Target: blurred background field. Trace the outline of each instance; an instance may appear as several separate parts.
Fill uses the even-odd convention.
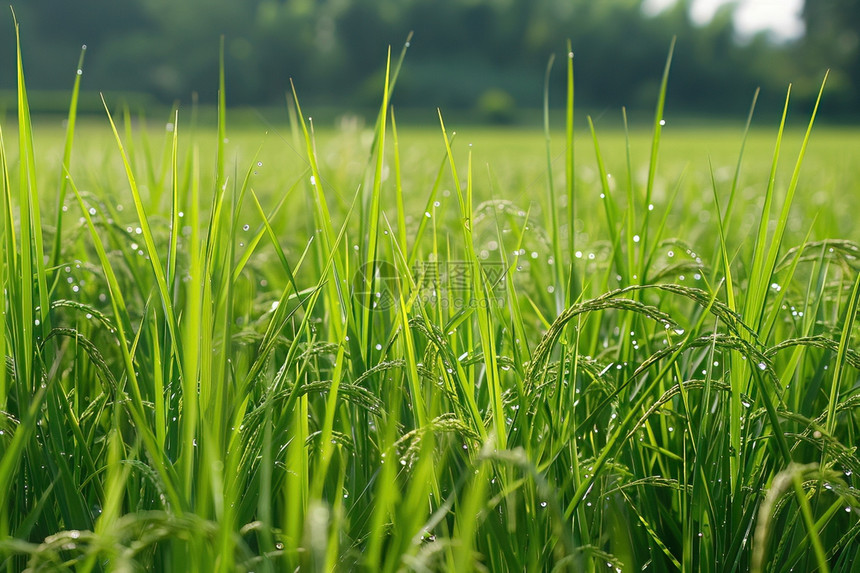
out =
[[[713,203],[710,190],[709,163],[713,164],[718,184],[728,186],[734,174],[743,135],[742,117],[726,118],[718,123],[681,118],[677,127],[669,118],[662,135],[656,200],[665,200],[676,184],[685,192],[669,221],[681,236],[694,237],[716,232],[709,218]],[[860,179],[860,130],[854,126],[815,126],[804,166],[789,235],[799,242],[811,228],[813,240],[836,237],[860,241],[855,215],[860,207],[860,195],[854,191]],[[546,199],[547,165],[545,135],[536,119],[533,126],[490,126],[475,124],[455,113],[453,119],[444,115],[447,127],[455,133],[454,155],[464,163],[469,151],[473,155],[475,200],[506,199],[525,209]],[[286,113],[280,109],[269,117],[253,112],[229,115],[227,157],[234,174],[241,176],[257,159],[264,164],[255,171],[254,187],[259,196],[274,200],[309,168],[303,142],[295,140],[289,124],[278,119]],[[373,137],[373,126],[357,116],[345,115],[319,120],[315,131],[320,163],[328,188],[337,199],[332,208],[336,214],[343,215],[362,180]],[[116,161],[116,148],[107,119],[88,117],[78,125],[72,161],[79,184],[88,189],[94,185],[114,193],[124,193],[122,165]],[[417,211],[426,201],[445,153],[441,129],[428,123],[400,127],[399,140],[406,204]],[[774,148],[777,122],[756,118],[748,136],[740,182],[740,195],[749,214],[738,213],[745,230],[756,224]],[[174,125],[166,114],[160,119],[135,117],[130,145],[141,167],[151,162],[164,168]],[[586,126],[579,126],[574,133],[580,204],[600,210],[600,189],[594,147]],[[623,178],[616,184],[620,195],[626,185],[626,137],[620,121],[605,116],[594,121],[608,175]],[[43,118],[35,122],[35,142],[40,152],[40,166],[48,176],[60,177],[64,132],[63,120]],[[188,125],[179,111],[180,156],[198,146],[202,157],[213,157],[216,151],[213,125]],[[635,186],[641,188],[645,183],[652,131],[642,123],[631,128],[629,134]],[[803,136],[801,104],[782,144],[783,157],[795,158]],[[559,117],[550,133],[553,169],[563,171],[565,141]],[[792,166],[787,159],[781,164],[776,183],[779,190],[787,186]],[[6,140],[15,141],[15,126],[4,128]],[[565,200],[562,181],[556,181],[558,200]],[[289,211],[299,219],[308,215],[299,207]],[[40,181],[48,190],[57,184],[49,179]],[[8,149],[12,162],[18,150]],[[394,185],[386,176],[386,186]]]

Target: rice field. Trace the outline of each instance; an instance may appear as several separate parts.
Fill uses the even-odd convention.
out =
[[[438,127],[400,127],[388,99],[403,56],[389,65],[375,126],[352,119],[316,127],[297,86],[286,125],[233,126],[222,98],[216,127],[196,124],[193,109],[145,120],[108,101],[104,118],[76,118],[76,86],[66,120],[30,118],[20,54],[18,110],[1,124],[0,280],[5,292],[0,343],[0,565],[7,571],[640,571],[851,571],[860,560],[857,438],[860,400],[857,312],[860,284],[855,216],[860,188],[860,131],[814,124],[815,110],[791,107],[773,124],[743,117],[725,127],[674,126],[664,105],[669,65],[648,127],[608,126],[575,113],[572,61],[565,64],[569,80],[562,120],[529,130],[450,125],[441,110]]]

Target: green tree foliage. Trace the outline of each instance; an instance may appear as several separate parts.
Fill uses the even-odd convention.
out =
[[[195,91],[202,101],[214,101],[219,37],[225,36],[227,70],[230,78],[229,103],[260,104],[281,102],[292,78],[307,101],[361,107],[374,103],[388,46],[400,47],[411,30],[415,36],[394,103],[398,105],[473,108],[486,93],[506,93],[518,106],[539,107],[545,66],[550,54],[559,52],[570,37],[576,55],[577,95],[583,105],[612,109],[650,105],[657,88],[655,80],[673,35],[679,38],[669,98],[673,108],[718,112],[745,110],[755,88],[762,85],[764,99],[780,100],[786,84],[799,74],[814,84],[827,64],[837,69],[836,86],[843,104],[857,97],[858,0],[815,0],[803,12],[811,35],[797,46],[773,46],[763,36],[738,44],[728,5],[706,26],[697,26],[689,17],[690,0],[679,0],[674,7],[650,17],[643,12],[641,0],[310,0],[77,0],[41,0],[16,7],[24,34],[24,50],[31,86],[36,89],[67,89],[81,43],[89,45],[84,89],[148,92],[163,101],[188,100]],[[0,33],[0,46],[12,50],[11,18]],[[0,72],[0,83],[10,87],[14,79],[7,70]],[[563,74],[557,73],[558,88],[563,90]]]
[[[807,0],[804,6],[803,17],[806,28],[806,35],[800,46],[799,60],[803,62],[811,76],[822,66],[832,69],[829,82],[833,87],[829,107],[836,108],[857,114],[860,107],[860,0]],[[811,84],[815,81],[814,76],[803,86],[808,92],[812,89]]]

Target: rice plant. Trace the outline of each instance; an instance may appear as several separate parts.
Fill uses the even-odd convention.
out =
[[[744,155],[762,132],[752,128],[755,98],[745,128],[723,137],[737,148],[733,162],[675,151],[665,158],[665,103],[673,48],[669,50],[648,139],[632,128],[606,135],[590,116],[587,133],[574,128],[574,57],[567,44],[564,126],[552,125],[548,90],[543,134],[533,139],[544,160],[518,167],[496,146],[469,143],[469,128],[457,135],[441,110],[434,134],[398,128],[391,98],[408,44],[388,57],[376,124],[365,131],[318,129],[300,104],[301,85],[289,95],[290,130],[232,135],[225,99],[228,72],[221,65],[217,126],[211,136],[186,110],[172,110],[158,138],[115,102],[105,101],[105,121],[81,131],[76,112],[81,72],[75,78],[60,162],[43,153],[29,111],[22,53],[18,50],[17,154],[0,138],[1,208],[0,278],[5,292],[0,339],[0,561],[6,571],[528,570],[851,571],[860,557],[857,482],[858,367],[856,314],[860,289],[857,243],[839,237],[841,214],[828,204],[813,221],[817,181],[802,176],[818,103],[799,138],[788,124],[790,89],[769,155]],[[840,180],[856,188],[859,174],[845,173]],[[785,168],[784,148],[799,149]]]

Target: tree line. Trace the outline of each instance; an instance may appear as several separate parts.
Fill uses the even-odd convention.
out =
[[[81,45],[88,45],[84,74],[84,90],[144,92],[165,103],[189,100],[194,93],[204,102],[215,101],[220,36],[224,35],[229,103],[259,105],[282,102],[292,77],[302,96],[321,104],[360,107],[376,104],[389,45],[396,55],[410,31],[414,33],[395,96],[395,105],[453,108],[540,106],[543,90],[543,77],[549,55],[566,53],[566,39],[572,40],[578,100],[586,106],[651,106],[672,36],[678,37],[669,92],[674,108],[699,113],[738,113],[747,107],[756,88],[761,86],[763,101],[780,102],[790,81],[796,98],[813,98],[825,69],[833,68],[826,104],[833,112],[849,114],[860,109],[859,0],[807,0],[803,13],[807,34],[793,43],[772,43],[764,34],[739,41],[733,27],[731,6],[723,7],[707,25],[697,26],[689,17],[690,0],[679,0],[674,7],[650,16],[642,10],[643,0],[303,0],[38,0],[14,6],[20,25],[29,88],[43,90],[66,90],[71,86]],[[5,63],[0,68],[0,86],[14,87],[14,31],[10,14],[0,36]],[[560,87],[564,81],[562,65],[552,79]]]

